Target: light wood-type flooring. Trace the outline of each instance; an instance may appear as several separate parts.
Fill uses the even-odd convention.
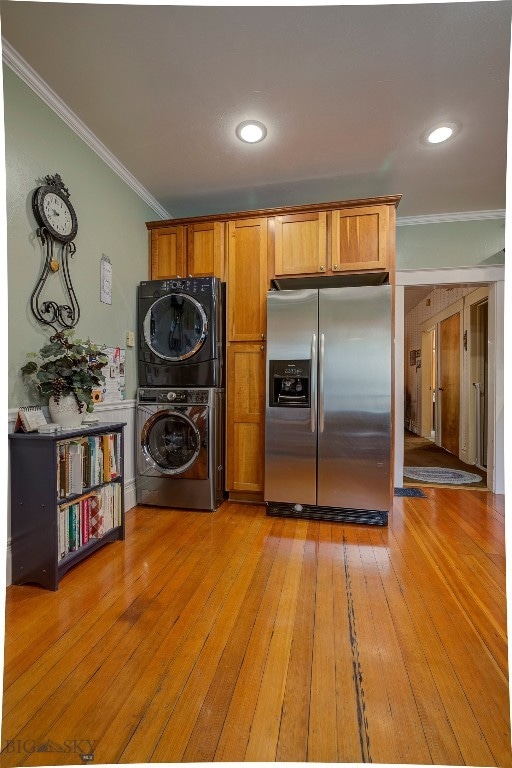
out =
[[[4,692],[1,766],[78,764],[92,757],[94,763],[237,761],[361,762],[512,767],[507,672],[504,531],[504,499],[486,492],[426,488],[427,498],[396,498],[388,529],[266,517],[264,507],[225,502],[215,514],[141,507],[127,513],[127,542],[108,545],[66,575],[56,593],[32,585],[7,589]]]

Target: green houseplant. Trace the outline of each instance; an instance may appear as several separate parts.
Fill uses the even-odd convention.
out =
[[[27,353],[28,362],[20,369],[27,384],[34,387],[41,397],[49,397],[50,413],[52,404],[60,405],[62,399],[71,395],[76,402],[79,414],[85,411],[93,412],[93,391],[102,385],[105,379],[101,369],[109,362],[107,356],[102,352],[102,348],[91,343],[90,339],[85,340],[74,339],[74,331],[65,329],[54,334],[38,353]]]

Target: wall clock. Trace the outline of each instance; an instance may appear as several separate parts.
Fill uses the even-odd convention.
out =
[[[76,237],[78,226],[76,213],[69,199],[69,191],[65,188],[60,176],[57,173],[54,177],[46,176],[47,184],[41,186],[35,190],[32,203],[34,215],[40,226],[46,229],[48,235],[61,242],[69,243]]]
[[[37,321],[44,325],[52,326],[56,332],[61,328],[72,328],[78,323],[80,312],[78,303],[69,272],[69,258],[75,254],[76,248],[74,242],[78,229],[78,222],[75,210],[70,200],[70,195],[59,174],[45,176],[45,184],[37,187],[32,196],[32,210],[39,226],[36,232],[43,246],[44,260],[42,271],[31,297],[31,310]],[[40,301],[42,291],[50,274],[58,272],[62,264],[62,280],[70,303],[61,304],[51,300]]]

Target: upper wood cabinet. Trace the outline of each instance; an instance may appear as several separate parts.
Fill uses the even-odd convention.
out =
[[[252,341],[258,337],[254,328],[261,325],[261,319],[252,315],[254,310],[258,316],[259,309],[253,306],[254,287],[259,288],[263,270],[267,269],[264,280],[277,276],[333,275],[341,272],[388,271],[392,280],[395,256],[395,211],[401,195],[374,198],[212,215],[147,223],[151,244],[150,275],[152,279],[181,275],[215,275],[229,283],[231,274],[236,282],[235,294],[231,289],[231,303],[243,304],[245,317],[238,329],[232,314],[230,329],[239,341]],[[239,295],[240,286],[251,286],[251,295],[243,298]]]
[[[217,222],[210,221],[191,224],[187,226],[187,273],[196,276],[207,276],[212,275],[224,280],[225,240],[225,222]]]
[[[328,269],[327,258],[327,212],[312,212],[287,215],[276,215],[274,221],[274,235],[275,239],[274,250],[275,255],[274,259],[275,275],[291,275],[323,272]]]
[[[171,225],[151,230],[150,267],[150,279],[156,280],[178,275],[185,276],[187,272],[186,267],[186,228],[182,225]]]
[[[225,222],[206,221],[185,225],[168,225],[151,229],[151,252],[150,279],[162,279],[179,275],[207,276],[213,275],[224,280],[225,227]]]
[[[265,338],[266,316],[267,269],[267,218],[256,218],[240,219],[228,222],[227,311],[227,341],[253,341]]]
[[[390,250],[390,222],[389,206],[369,206],[357,208],[338,210],[332,211],[332,236],[331,267],[333,272],[365,269],[369,270],[388,269],[391,257]]]

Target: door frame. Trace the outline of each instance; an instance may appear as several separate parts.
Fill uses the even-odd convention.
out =
[[[433,359],[433,350],[436,345],[436,360],[437,358],[437,343],[435,345],[436,327],[421,331],[421,385],[422,389],[421,406],[421,436],[430,440],[432,439],[432,430],[437,436],[433,414],[433,409],[434,397],[436,404],[436,414],[437,412],[437,398],[435,398],[435,387],[437,382],[436,363]],[[434,382],[434,388],[430,386]]]
[[[394,406],[394,487],[403,487],[404,448],[404,327],[405,323],[404,308],[404,290],[406,286],[465,284],[487,284],[489,288],[489,364],[488,401],[487,479],[489,489],[495,494],[503,494],[505,486],[504,433],[504,287],[505,265],[480,266],[438,269],[397,270],[395,276],[395,320],[394,379],[395,383]]]

